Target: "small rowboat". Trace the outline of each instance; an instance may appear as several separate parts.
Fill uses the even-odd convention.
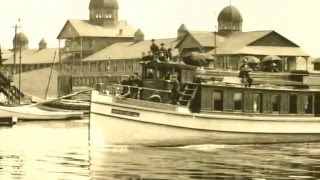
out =
[[[3,117],[15,117],[19,120],[63,120],[78,119],[82,119],[84,113],[80,112],[73,112],[53,111],[45,111],[33,106],[20,106],[12,107],[4,106],[0,106],[0,118]]]

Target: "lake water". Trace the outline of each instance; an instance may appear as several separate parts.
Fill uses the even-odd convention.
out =
[[[88,120],[75,121],[59,122],[55,121],[49,122],[20,122],[13,127],[6,127],[0,128],[0,179],[28,179],[32,180],[43,179],[82,179],[86,180],[93,179],[128,179],[132,180],[139,179],[156,180],[175,179],[252,179],[256,180],[265,179],[320,179],[320,143],[306,144],[288,144],[266,145],[234,146],[212,145],[192,146],[173,148],[118,147],[90,147],[88,141]]]

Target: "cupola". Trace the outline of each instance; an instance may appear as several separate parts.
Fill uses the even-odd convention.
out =
[[[90,15],[90,21],[95,24],[101,26],[113,26],[117,25],[118,19],[118,12],[119,6],[117,0],[91,0],[89,5]]]
[[[242,27],[243,19],[241,14],[239,10],[233,6],[227,6],[221,11],[218,17],[218,31],[221,32],[240,32],[242,31]]]
[[[17,34],[16,35],[13,39],[13,49],[17,48],[16,49],[22,48],[20,49],[28,49],[28,45],[29,41],[27,36],[23,33],[21,32]]]
[[[46,49],[47,47],[47,42],[42,38],[40,42],[39,43],[39,50]]]
[[[137,42],[144,41],[144,34],[141,29],[139,29],[135,32],[134,37],[134,41]]]
[[[185,37],[188,32],[187,27],[186,28],[185,24],[183,24],[179,27],[178,32],[178,37],[177,35],[178,40],[180,40],[184,37]]]

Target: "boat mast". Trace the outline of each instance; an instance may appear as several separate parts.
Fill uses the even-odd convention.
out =
[[[50,73],[47,87],[45,96],[45,100],[47,100],[47,96],[50,84],[52,74],[53,68],[55,63],[56,51],[55,51],[53,60]]]
[[[19,95],[19,105],[21,105],[21,93],[20,95],[21,89],[21,74],[22,68],[21,61],[22,57],[21,52],[22,46],[21,48],[21,43],[20,41],[19,52],[19,92],[20,90]]]
[[[17,40],[17,29],[20,28],[21,28],[21,27],[17,25],[17,23],[13,26],[11,27],[13,27],[15,31],[14,38],[14,43],[13,47],[14,55],[13,53],[14,57],[13,62],[12,74],[13,76],[16,72],[16,52],[17,48],[16,50],[17,46],[16,48]],[[18,19],[18,22],[20,22],[20,19]],[[20,43],[21,45],[21,42]]]

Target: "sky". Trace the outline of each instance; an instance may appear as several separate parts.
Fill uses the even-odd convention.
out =
[[[313,57],[320,57],[320,21],[317,19],[320,0],[219,0],[118,0],[120,8],[119,11],[119,20],[128,20],[128,23],[136,29],[140,28],[144,33],[146,39],[159,38],[169,38],[177,36],[177,30],[183,22],[189,30],[202,31],[215,31],[217,24],[217,18],[221,10],[225,7],[231,4],[237,8],[241,13],[244,20],[243,25],[243,31],[274,30],[300,46]],[[14,30],[13,26],[18,23],[19,27],[18,32],[23,32],[29,37],[29,48],[37,48],[39,42],[43,37],[47,42],[49,47],[58,47],[58,41],[56,38],[68,19],[89,19],[89,4],[90,0],[11,0],[2,2],[0,14],[0,45],[7,49],[12,48],[12,41],[14,34]],[[17,19],[21,19],[20,23]]]

